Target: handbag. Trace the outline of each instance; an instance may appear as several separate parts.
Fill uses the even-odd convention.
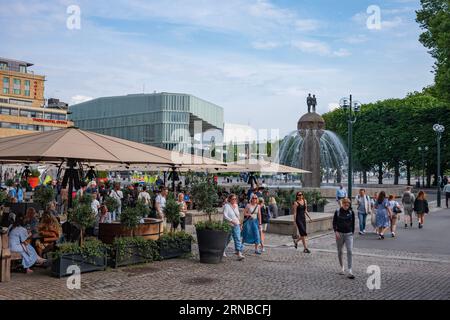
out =
[[[399,207],[398,205],[395,205],[393,209],[393,213],[398,214],[402,213],[402,211]]]

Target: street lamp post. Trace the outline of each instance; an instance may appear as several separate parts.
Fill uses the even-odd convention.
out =
[[[349,98],[345,97],[341,99],[339,103],[341,108],[343,109],[347,116],[348,130],[348,189],[348,196],[350,200],[352,197],[352,193],[353,171],[353,164],[352,145],[353,125],[356,121],[356,113],[360,111],[361,104],[357,101],[353,102],[352,99],[352,95],[350,95]]]
[[[442,134],[445,130],[445,126],[438,124],[434,124],[433,126],[433,130],[434,130],[437,136],[437,174],[436,178],[437,186],[437,207],[441,207],[441,194],[440,185],[441,181],[440,166],[440,142],[442,135]]]
[[[418,149],[419,152],[421,152],[422,162],[422,189],[425,185],[424,179],[425,171],[425,166],[424,155],[428,150],[428,146],[423,147],[419,146]]]

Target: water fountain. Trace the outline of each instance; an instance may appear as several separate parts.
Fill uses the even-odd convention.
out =
[[[279,163],[290,166],[301,168],[312,172],[312,174],[307,174],[303,175],[303,187],[309,187],[316,188],[320,187],[323,173],[327,179],[331,173],[337,177],[336,182],[340,182],[341,177],[347,168],[348,160],[346,150],[338,136],[330,130],[324,130],[325,122],[323,118],[315,112],[316,100],[308,95],[308,113],[304,114],[298,122],[297,130],[291,132],[281,141],[279,149],[278,158]],[[312,105],[313,111],[309,112]]]

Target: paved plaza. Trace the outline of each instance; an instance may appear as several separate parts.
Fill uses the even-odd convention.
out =
[[[246,246],[246,259],[240,262],[235,259],[231,243],[227,250],[228,255],[221,264],[215,265],[202,264],[198,262],[197,247],[193,246],[193,257],[186,259],[176,259],[98,272],[82,274],[81,289],[68,289],[66,285],[67,278],[60,279],[49,277],[49,270],[38,270],[32,275],[14,273],[10,283],[0,283],[0,299],[197,299],[370,299],[450,299],[450,234],[448,230],[450,223],[450,210],[433,210],[427,217],[425,228],[420,231],[416,226],[412,229],[399,228],[397,239],[387,238],[383,241],[377,240],[375,234],[355,235],[354,262],[355,281],[338,274],[338,267],[333,234],[327,233],[312,236],[310,242],[311,254],[304,254],[300,248],[295,250],[289,236],[268,234],[266,239],[267,247],[266,252],[260,256],[253,253],[252,246]],[[370,290],[366,285],[369,275],[366,269],[372,265],[379,266],[381,273],[381,288]]]

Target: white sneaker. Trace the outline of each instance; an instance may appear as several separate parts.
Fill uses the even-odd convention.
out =
[[[223,256],[223,257],[227,257],[226,253],[224,251]]]
[[[345,275],[345,271],[346,270],[342,269],[339,271],[339,275]]]
[[[362,235],[364,234],[363,231],[359,231],[359,234]]]
[[[240,261],[244,259],[246,257],[241,253],[239,253],[238,256],[238,261]]]
[[[367,232],[364,230],[361,232],[364,234]]]

